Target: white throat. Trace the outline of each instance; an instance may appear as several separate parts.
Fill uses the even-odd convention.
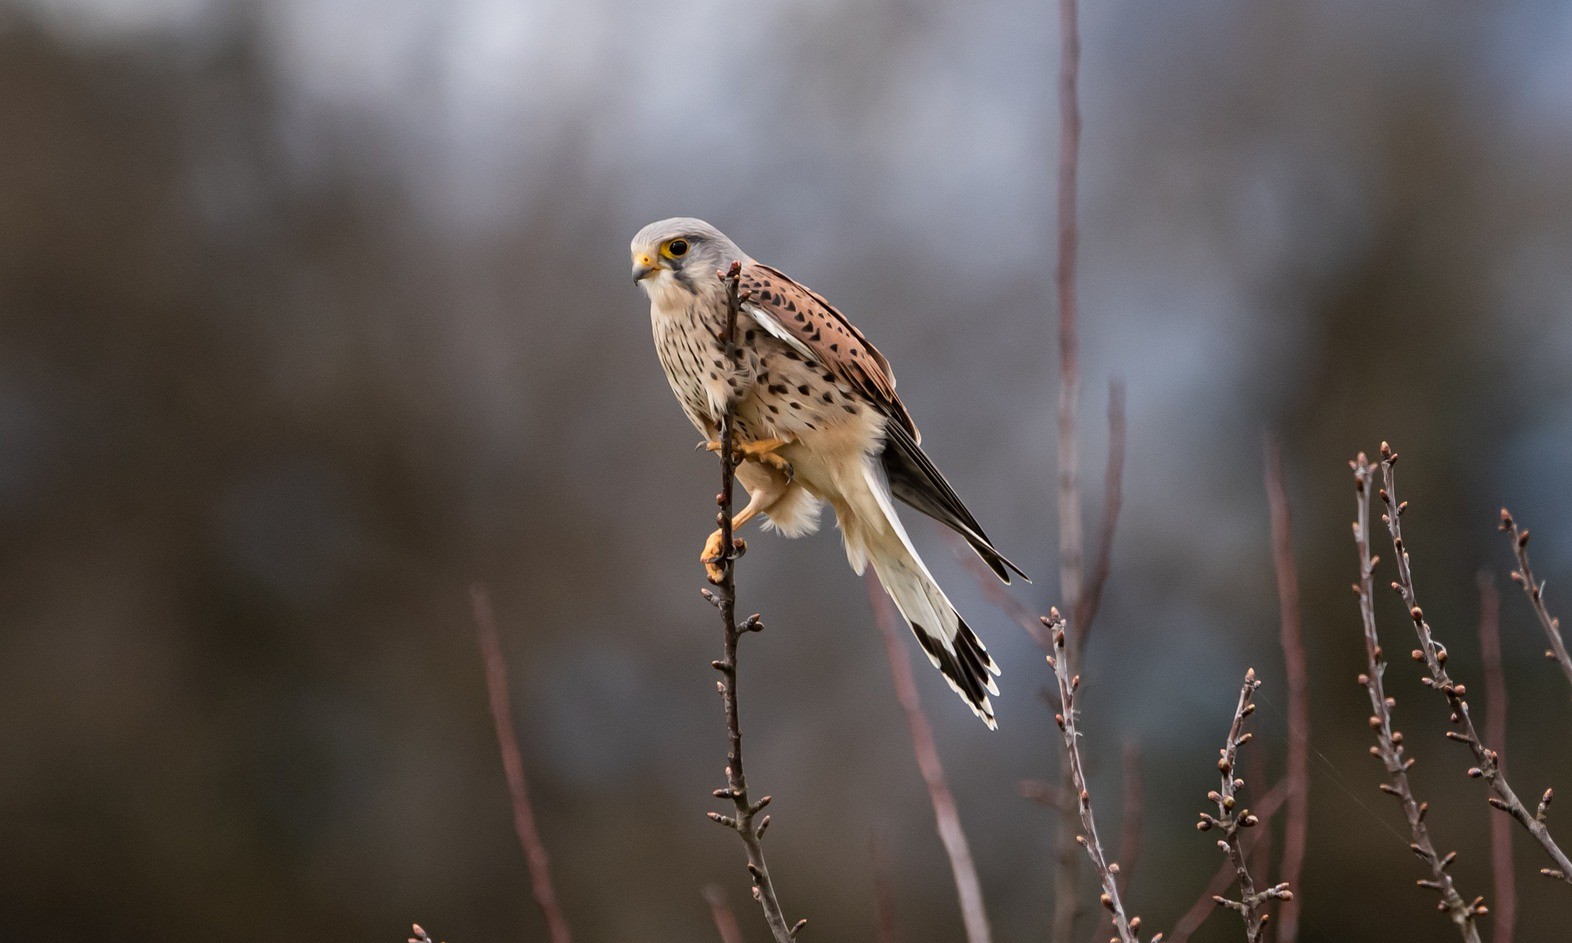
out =
[[[670,269],[662,269],[640,281],[639,285],[652,302],[652,313],[664,316],[673,316],[683,311],[695,300],[694,294],[680,282]]]

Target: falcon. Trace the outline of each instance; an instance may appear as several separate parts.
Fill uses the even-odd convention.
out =
[[[997,726],[989,694],[997,695],[998,666],[944,593],[916,551],[895,509],[896,499],[957,531],[1002,581],[1025,574],[996,549],[951,486],[920,447],[921,435],[897,393],[895,378],[887,359],[825,298],[773,268],[751,258],[714,226],[695,218],[673,218],[647,225],[632,239],[632,277],[649,298],[656,352],[682,411],[717,452],[720,418],[732,411],[738,479],[749,494],[748,504],[733,518],[734,529],[763,514],[765,527],[793,538],[818,528],[821,501],[834,508],[851,567],[860,575],[870,563],[933,665],[990,730]],[[719,276],[734,261],[740,262],[736,360],[725,350],[726,287]],[[700,557],[711,579],[719,581],[720,530],[707,540]]]

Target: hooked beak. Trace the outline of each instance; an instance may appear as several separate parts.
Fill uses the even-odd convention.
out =
[[[637,283],[665,268],[650,253],[639,253],[634,258],[632,273],[633,281]]]

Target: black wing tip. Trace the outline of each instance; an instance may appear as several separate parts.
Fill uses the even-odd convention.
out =
[[[894,497],[944,524],[961,535],[1004,584],[1011,584],[1011,571],[1030,584],[1032,580],[1025,572],[996,549],[978,522],[941,473],[920,447],[912,433],[899,422],[886,423],[885,446],[879,455]]]
[[[983,537],[979,540],[968,540],[974,550],[992,571],[1004,584],[1009,585],[1012,581],[1012,572],[1028,584],[1032,584],[1031,578],[1019,567],[1003,555]]]

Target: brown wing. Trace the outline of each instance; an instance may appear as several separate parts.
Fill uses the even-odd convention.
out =
[[[741,269],[738,289],[752,293],[743,307],[766,331],[786,341],[853,388],[920,442],[920,433],[895,391],[896,381],[887,360],[858,329],[820,295],[773,268],[752,261]]]

